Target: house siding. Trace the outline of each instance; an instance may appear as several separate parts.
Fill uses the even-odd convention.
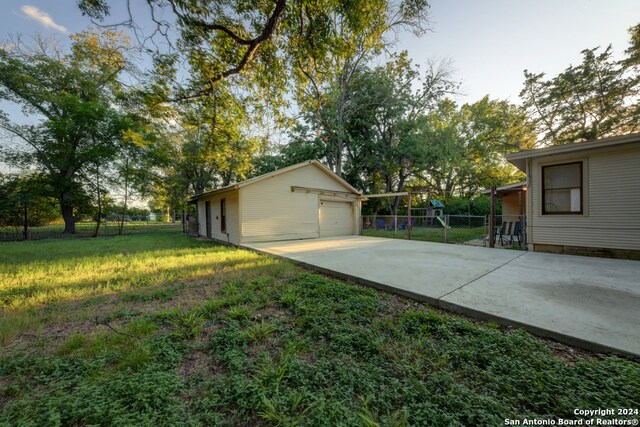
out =
[[[196,205],[197,207],[198,229],[198,236],[206,236],[206,232],[205,209],[205,200],[203,199],[198,200]]]
[[[513,193],[508,193],[502,196],[502,221],[519,221],[521,216],[523,212],[522,207],[521,192],[511,192]]]
[[[640,146],[626,146],[553,156],[532,159],[529,165],[529,179],[531,183],[528,202],[529,242],[535,245],[553,245],[634,250],[640,249],[640,175]],[[542,166],[553,164],[569,163],[575,161],[583,161],[583,213],[574,215],[542,215],[542,189],[541,172]]]
[[[215,195],[203,197],[197,201],[198,208],[199,228],[199,236],[206,236],[205,201],[211,201],[211,219],[212,238],[222,241],[238,245],[240,241],[239,212],[239,201],[238,190],[234,190]],[[224,198],[226,201],[226,233],[221,232],[220,213],[220,200]]]
[[[292,186],[303,187],[333,191],[349,191],[344,186],[314,165],[309,165],[270,177],[257,183],[240,188],[240,205],[242,206],[241,243],[277,240],[285,240],[311,238],[319,238],[319,200],[320,196],[319,192],[291,191]],[[341,199],[357,202],[354,195]]]

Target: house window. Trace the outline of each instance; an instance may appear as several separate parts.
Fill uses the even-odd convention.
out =
[[[542,194],[542,198],[543,214],[583,214],[583,196],[582,162],[571,163],[542,167],[542,179],[543,183]]]
[[[220,221],[221,233],[226,233],[226,201],[224,198],[220,200]]]

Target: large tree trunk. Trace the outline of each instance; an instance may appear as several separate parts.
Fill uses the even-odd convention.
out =
[[[60,195],[61,214],[62,214],[65,226],[63,234],[76,234],[75,219],[73,213],[73,206],[71,203],[71,196],[70,192],[66,191]]]

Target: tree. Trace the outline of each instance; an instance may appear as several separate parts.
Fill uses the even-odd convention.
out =
[[[363,190],[375,192],[402,192],[407,182],[416,172],[423,169],[429,155],[424,139],[424,128],[421,124],[423,116],[436,106],[437,102],[447,94],[453,93],[458,85],[452,81],[448,63],[440,64],[432,63],[422,77],[404,53],[384,66],[362,72],[355,78],[350,90],[352,91],[347,108],[346,132],[349,143],[345,145],[347,162],[344,175]],[[392,213],[397,211],[400,199],[396,196],[391,207]],[[413,86],[420,86],[417,90]]]
[[[187,105],[173,107],[167,121],[158,132],[168,144],[165,154],[166,158],[159,170],[159,178],[155,183],[154,205],[166,207],[175,211],[188,209],[188,197],[204,192],[213,187],[229,185],[234,182],[245,179],[251,171],[253,158],[263,145],[264,139],[251,134],[249,123],[256,121],[259,125],[260,121],[254,114],[250,119],[249,112],[254,103],[240,98],[229,89],[227,82],[221,82],[210,96],[196,99]]]
[[[135,17],[130,13],[118,25],[125,25],[133,29],[141,43],[156,53],[164,66],[176,67],[176,56],[183,56],[191,69],[190,84],[172,98],[182,100],[205,96],[212,92],[219,83],[230,78],[258,88],[273,102],[288,89],[288,77],[292,68],[307,64],[308,58],[327,58],[354,47],[349,45],[360,38],[371,44],[377,43],[378,36],[387,31],[387,24],[393,24],[397,28],[403,25],[413,25],[415,17],[424,17],[427,6],[426,0],[404,0],[394,6],[389,6],[386,0],[358,0],[346,2],[340,0],[302,1],[280,0],[269,1],[253,0],[239,2],[230,0],[146,0],[149,12],[147,17]],[[83,13],[99,21],[104,21],[110,14],[109,0],[79,0],[79,6]],[[177,47],[161,53],[155,40],[163,36],[165,45]],[[142,23],[148,21],[156,26],[151,34],[142,34]],[[180,30],[178,41],[168,31],[175,26]],[[394,10],[393,17],[386,10]]]
[[[638,52],[632,47],[627,52],[631,55],[628,61],[614,61],[612,46],[602,50],[598,48],[582,50],[582,64],[570,66],[558,75],[547,80],[544,73],[535,74],[525,70],[525,83],[520,95],[531,118],[537,126],[543,143],[548,144],[561,144],[589,140],[637,131],[640,117],[640,109],[637,102],[640,89],[637,72],[634,68],[633,61]],[[637,43],[637,34],[633,33],[633,43]]]
[[[420,36],[426,32],[428,3],[422,0],[413,0],[397,2],[386,1],[369,1],[361,13],[361,22],[367,26],[353,26],[339,16],[327,22],[331,41],[329,50],[318,52],[311,50],[307,56],[296,58],[296,74],[300,83],[297,87],[296,96],[299,106],[313,116],[309,122],[314,123],[317,134],[324,133],[324,147],[327,164],[336,174],[341,175],[345,146],[348,142],[345,131],[346,107],[351,93],[350,86],[357,73],[365,67],[368,61],[393,45],[395,40],[387,38],[387,34],[401,30],[409,30]]]
[[[640,64],[640,24],[637,24],[629,29],[628,31],[630,35],[630,45],[626,51],[627,57],[625,61],[626,65],[636,66]]]
[[[490,100],[488,96],[477,102],[459,107],[452,100],[446,99],[439,102],[436,108],[425,117],[423,137],[429,155],[425,167],[419,175],[421,185],[429,187],[438,196],[447,199],[453,196],[472,197],[480,190],[495,185],[500,185],[516,181],[518,177],[514,176],[514,168],[508,165],[504,159],[504,154],[515,151],[532,148],[535,144],[535,129],[522,109],[505,101]]]
[[[0,173],[0,226],[23,227],[26,231],[29,227],[42,225],[59,218],[59,214],[56,208],[56,201],[52,190],[49,186],[46,177],[38,174],[10,175]]]
[[[84,191],[83,176],[88,168],[97,165],[106,166],[118,153],[123,132],[135,126],[135,117],[123,113],[114,107],[122,90],[118,80],[126,65],[124,53],[127,47],[127,39],[121,34],[110,31],[102,32],[88,31],[71,37],[73,41],[71,53],[64,53],[56,46],[38,38],[37,48],[27,48],[21,43],[3,45],[0,49],[0,98],[22,106],[23,113],[36,119],[36,124],[20,124],[12,121],[6,113],[0,112],[0,127],[11,139],[10,146],[2,151],[8,161],[20,167],[35,167],[46,175],[51,186],[56,190],[62,216],[65,223],[64,233],[75,233],[74,210]]]

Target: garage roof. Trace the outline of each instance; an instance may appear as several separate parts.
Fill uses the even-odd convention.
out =
[[[241,182],[217,189],[201,193],[191,197],[191,201],[194,201],[201,197],[215,194],[230,190],[237,189],[253,184],[280,174],[288,172],[305,166],[312,165],[319,169],[341,184],[351,192],[358,195],[362,194],[347,182],[317,160],[309,160],[294,165],[279,169],[275,171],[252,178]]]

